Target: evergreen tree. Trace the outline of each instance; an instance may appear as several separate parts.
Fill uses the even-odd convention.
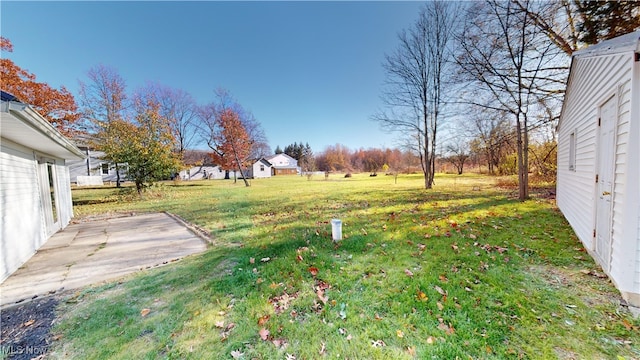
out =
[[[581,0],[575,2],[582,19],[577,25],[580,40],[587,44],[593,44],[622,35],[626,34],[640,28],[640,3],[637,1],[589,1]]]
[[[275,150],[275,153],[276,155],[284,153],[283,152],[283,151],[280,147],[279,145],[278,145]]]

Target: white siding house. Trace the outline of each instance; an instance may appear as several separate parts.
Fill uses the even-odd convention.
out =
[[[272,166],[272,175],[294,175],[300,173],[300,166],[299,168],[297,160],[286,154],[283,153],[274,155],[265,158]]]
[[[636,31],[574,53],[558,130],[558,159],[557,204],[583,244],[619,289],[624,297],[631,305],[640,307],[640,31]]]
[[[215,165],[196,165],[181,171],[180,170],[179,175],[181,180],[192,180],[215,179],[224,179],[226,175],[226,171],[219,166]]]
[[[72,160],[68,162],[71,182],[80,185],[101,185],[105,182],[116,182],[118,179],[118,172],[120,181],[125,181],[126,177],[126,164],[119,164],[117,173],[114,164],[104,160],[104,152],[93,150],[86,146],[79,146],[79,148],[84,154],[86,158],[79,160]]]
[[[272,164],[268,161],[263,158],[253,163],[250,172],[250,177],[255,178],[268,178],[272,176]]]
[[[54,233],[68,225],[73,215],[69,172],[65,162],[72,159],[83,159],[83,153],[67,139],[63,136],[45,119],[28,105],[21,102],[9,94],[2,92],[2,99],[0,107],[0,238],[0,282],[4,280],[32,256],[48,239]]]

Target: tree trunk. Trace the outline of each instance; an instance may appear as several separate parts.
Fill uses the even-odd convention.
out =
[[[119,188],[121,187],[121,183],[119,170],[119,166],[117,162],[115,163],[116,179],[116,184],[117,188]]]

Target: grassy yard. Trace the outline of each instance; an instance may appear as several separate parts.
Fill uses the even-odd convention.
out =
[[[514,199],[515,191],[496,188],[491,177],[437,175],[435,190],[424,191],[421,176],[401,176],[395,184],[393,177],[358,175],[348,179],[335,176],[328,180],[291,177],[254,180],[250,188],[227,181],[169,182],[155,188],[142,200],[114,189],[74,190],[75,212],[80,217],[104,213],[168,211],[210,232],[215,243],[206,253],[133,276],[120,282],[77,292],[59,308],[61,319],[54,330],[53,358],[116,359],[167,358],[321,359],[326,358],[363,359],[487,359],[519,358],[542,359],[640,359],[640,325],[621,304],[619,294],[585,251],[551,200],[535,199],[522,203]],[[344,239],[336,244],[331,241],[331,218],[342,218]]]

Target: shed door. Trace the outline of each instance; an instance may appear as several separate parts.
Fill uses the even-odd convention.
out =
[[[616,125],[615,97],[611,97],[600,109],[600,126],[598,152],[598,179],[596,187],[596,194],[597,198],[596,203],[596,238],[595,251],[600,260],[602,268],[609,271],[611,245],[612,225],[612,205],[611,201],[613,196],[615,151],[615,123]]]

